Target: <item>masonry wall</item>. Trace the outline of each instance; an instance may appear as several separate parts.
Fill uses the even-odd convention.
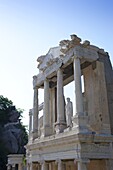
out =
[[[105,75],[106,82],[107,92],[108,103],[109,111],[110,120],[111,132],[113,135],[113,72],[111,63],[109,58],[109,54],[108,56],[105,56],[101,54],[99,54],[99,61],[103,62],[104,63]]]

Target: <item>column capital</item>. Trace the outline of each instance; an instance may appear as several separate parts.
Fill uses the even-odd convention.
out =
[[[41,165],[45,163],[45,160],[40,160],[39,163]]]
[[[40,88],[37,86],[33,86],[34,91],[35,90],[38,90]]]
[[[73,60],[76,59],[81,59],[82,57],[75,55],[73,56]]]
[[[37,76],[35,74],[33,77],[33,89],[37,88]]]
[[[50,79],[46,77],[45,77],[44,81],[48,81],[48,82],[52,79]]]
[[[57,69],[57,71],[62,70],[60,71],[64,71],[64,68],[60,67]]]
[[[62,162],[61,159],[57,158],[59,159],[56,159],[55,164],[61,163]]]

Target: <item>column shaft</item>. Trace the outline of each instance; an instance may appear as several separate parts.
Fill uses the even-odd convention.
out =
[[[81,72],[80,63],[80,59],[78,58],[74,58],[74,74],[75,88],[75,108],[76,106],[75,110],[75,114],[78,113],[76,114],[83,115],[83,101],[82,92],[81,77]]]
[[[87,168],[87,164],[86,163],[78,162],[78,170],[89,170]]]
[[[15,170],[15,164],[12,165],[12,170]]]
[[[63,91],[63,74],[61,69],[59,69],[57,73],[57,121],[58,123],[63,122],[64,124],[65,120],[64,107],[64,98],[63,94],[64,96]]]
[[[48,164],[44,162],[44,163],[41,164],[41,170],[49,170],[49,168]]]
[[[29,112],[29,133],[31,133],[32,129],[32,109],[30,109]]]
[[[38,107],[38,89],[36,88],[34,88],[34,97],[33,110],[33,135],[34,133],[33,138],[36,139],[34,138],[38,137],[38,116],[39,112]]]
[[[49,85],[49,81],[46,79],[44,82],[44,102],[43,117],[43,127],[42,136],[47,136],[51,135],[52,131],[50,119],[50,92]]]
[[[63,73],[61,69],[59,67],[59,70],[57,72],[57,121],[55,125],[57,126],[55,127],[56,133],[60,133],[63,132],[66,127],[66,120],[65,116],[64,103],[64,99],[63,84]]]
[[[30,170],[33,170],[33,163],[30,163]]]
[[[62,161],[60,160],[55,161],[58,163],[58,170],[64,170],[62,163]]]
[[[23,170],[22,164],[18,164],[18,170]]]
[[[50,124],[49,117],[49,105],[50,101],[49,98],[50,98],[49,94],[50,96],[49,91],[49,81],[46,79],[44,82],[44,107],[43,114],[44,112],[43,119],[43,125],[44,127],[49,125]]]

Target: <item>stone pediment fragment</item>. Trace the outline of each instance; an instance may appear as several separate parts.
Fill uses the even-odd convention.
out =
[[[78,36],[77,38],[77,35],[73,34],[72,36],[71,34],[71,40],[64,40],[60,41],[59,46],[60,44],[61,50],[61,52],[64,54],[66,54],[70,49],[75,47],[76,45],[80,45],[81,40]]]
[[[57,62],[61,55],[63,55],[61,51],[60,52],[61,47],[59,45],[58,47],[50,48],[49,52],[45,55],[43,55],[39,57],[38,58],[37,60],[39,64],[38,65],[39,70],[44,71],[47,67],[51,65],[55,62]]]

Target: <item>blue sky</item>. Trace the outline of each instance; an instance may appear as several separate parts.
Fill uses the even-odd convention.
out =
[[[0,94],[4,95],[4,97],[7,97],[13,101],[16,106],[21,108],[25,110],[24,115],[24,124],[26,124],[25,120],[28,121],[28,112],[31,107],[32,109],[33,97],[32,80],[32,76],[38,73],[36,58],[41,55],[47,53],[50,47],[58,46],[60,40],[65,39],[70,39],[70,35],[74,33],[81,37],[83,41],[87,39],[93,44],[105,49],[105,50],[109,52],[112,62],[113,62],[113,0],[48,0],[0,0]]]

